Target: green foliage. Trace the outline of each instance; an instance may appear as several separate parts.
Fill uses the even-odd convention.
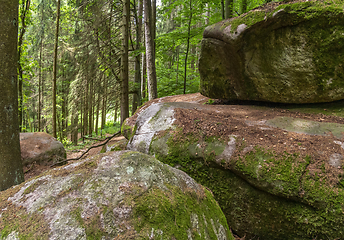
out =
[[[113,124],[112,122],[107,122],[104,128],[103,130],[102,128],[102,132],[103,136],[105,134],[111,134],[111,135],[119,131],[120,131],[120,124],[116,122],[116,123]],[[99,127],[98,133],[100,134],[101,129]]]

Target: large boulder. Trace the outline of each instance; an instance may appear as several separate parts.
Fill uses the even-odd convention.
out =
[[[344,4],[343,0],[323,1],[317,1],[301,0],[294,3],[285,4],[271,3],[235,18],[225,20],[205,29],[199,65],[201,79],[200,90],[202,94],[211,98],[234,100],[248,100],[287,103],[306,103],[327,102],[344,99],[344,66],[343,62],[344,56]]]
[[[203,239],[234,240],[221,210],[210,192],[183,172],[162,163],[150,156],[141,153],[129,151],[121,151],[97,155],[88,159],[49,171],[37,177],[0,193],[0,239],[104,239]]]
[[[236,105],[206,105],[191,103],[154,103],[140,113],[133,116],[125,122],[127,128],[132,128],[133,132],[126,149],[136,150],[153,155],[161,161],[186,172],[198,182],[212,190],[226,217],[229,225],[239,236],[263,240],[282,239],[341,239],[344,235],[344,173],[343,169],[344,149],[344,124],[342,119],[331,116],[295,113],[287,111]]]
[[[35,162],[39,164],[52,164],[62,160],[66,159],[66,152],[64,148],[63,144],[53,137],[46,133],[42,132],[35,132],[31,133],[20,133],[20,142],[22,162],[24,166]]]

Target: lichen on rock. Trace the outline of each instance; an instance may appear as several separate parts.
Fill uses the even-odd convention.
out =
[[[0,235],[0,239],[111,239],[115,238],[132,239],[150,239],[158,237],[164,239],[234,239],[229,229],[224,216],[221,210],[209,191],[197,183],[185,173],[162,163],[150,156],[141,153],[130,151],[122,151],[103,154],[66,166],[51,170],[25,183],[3,192],[0,196]],[[28,219],[32,220],[31,227],[27,227]]]

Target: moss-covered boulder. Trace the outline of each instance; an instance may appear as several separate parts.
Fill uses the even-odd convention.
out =
[[[134,134],[128,143],[127,148],[148,153],[165,163],[185,171],[197,181],[212,190],[226,217],[229,225],[239,236],[266,240],[277,239],[340,239],[344,234],[344,173],[343,169],[344,149],[344,125],[337,123],[314,121],[293,117],[272,117],[277,114],[273,109],[264,111],[244,106],[203,105],[188,103],[158,103],[148,107],[137,116]],[[255,118],[257,114],[265,119]]]
[[[293,3],[283,4],[272,3],[253,10],[236,18],[228,19],[206,28],[204,32],[199,68],[201,79],[200,90],[203,95],[213,98],[235,100],[249,100],[288,103],[304,103],[327,102],[344,99],[344,66],[343,62],[344,56],[344,4],[343,0],[319,1],[302,0]]]
[[[234,239],[227,225],[225,217],[211,193],[183,172],[162,163],[150,156],[141,153],[129,151],[121,151],[104,154],[49,171],[20,185],[0,193],[0,239],[171,239],[212,239],[225,240]]]

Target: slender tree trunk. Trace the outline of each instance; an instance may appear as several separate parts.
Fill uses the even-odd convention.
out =
[[[221,0],[221,7],[222,19],[225,19],[225,4],[224,0]]]
[[[18,60],[18,79],[18,87],[19,103],[18,101],[19,115],[18,117],[19,121],[19,127],[21,133],[23,130],[23,78],[23,71],[21,66]]]
[[[12,186],[20,183],[24,181],[24,176],[22,168],[19,137],[18,111],[17,72],[17,60],[18,62],[17,43],[18,31],[17,24],[12,24],[18,21],[18,0],[1,0],[0,3],[2,10],[0,16],[0,68],[0,152],[0,191],[4,190]]]
[[[151,0],[152,5],[151,8],[151,29],[153,45],[153,57],[155,63],[156,55],[156,41],[155,43],[156,37],[156,0]]]
[[[118,101],[115,102],[115,106],[114,121],[114,127],[116,123],[117,121],[117,119],[118,115],[117,117],[118,107]]]
[[[122,40],[121,73],[121,124],[123,123],[125,119],[129,117],[129,102],[128,91],[129,93],[128,85],[129,77],[128,58],[129,26],[129,22],[130,14],[129,10],[130,4],[130,0],[124,0],[123,5],[123,9],[122,30]]]
[[[205,19],[205,24],[208,25],[209,24],[210,14],[210,7],[208,3],[206,5],[206,10],[207,8],[205,15],[206,16]]]
[[[103,87],[102,105],[102,112],[101,125],[101,129],[103,130],[105,126],[106,122],[106,118],[107,106],[106,108],[107,102],[107,78],[108,77],[104,76]]]
[[[154,38],[154,33],[152,33],[152,29],[151,24],[152,26],[151,11],[151,1],[149,0],[144,0],[144,10],[145,30],[146,52],[147,75],[148,89],[148,99],[150,100],[154,99],[158,97],[157,90],[157,85],[156,72],[154,54],[154,42],[153,36]]]
[[[83,110],[84,108],[83,113],[84,113],[83,120],[83,133],[84,135],[82,136],[86,136],[88,133],[88,103],[88,82],[86,79],[86,85],[85,83],[86,87],[85,92]]]
[[[179,48],[181,47],[177,46],[176,49],[176,56],[177,54],[176,59],[177,64],[176,69],[176,85],[178,86],[179,69]]]
[[[191,45],[190,50],[191,60],[190,67],[194,72],[195,70],[195,60],[196,56],[195,58],[196,53],[196,49],[195,45]]]
[[[242,0],[241,5],[241,9],[242,13],[246,13],[247,11],[247,0]]]
[[[100,107],[100,95],[98,91],[97,103],[96,116],[95,131],[96,135],[98,135],[98,123],[99,119]]]
[[[55,39],[54,52],[53,74],[53,83],[52,94],[53,94],[52,98],[53,110],[52,123],[53,133],[53,137],[57,138],[56,119],[56,88],[57,68],[57,56],[58,46],[59,30],[60,10],[60,1],[62,0],[58,0],[57,3],[56,25]]]
[[[74,146],[77,146],[78,142],[78,114],[77,107],[74,108],[77,110],[73,111],[72,120],[72,132],[71,141],[72,141]]]
[[[146,98],[146,57],[145,53],[142,53],[142,67],[141,84],[141,96],[142,98]]]
[[[93,113],[93,95],[94,91],[93,90],[93,78],[92,76],[90,80],[89,93],[89,104],[88,102],[89,110],[88,108],[89,114],[89,128],[88,133],[91,137],[92,135],[94,127],[93,124],[93,118],[94,114]]]
[[[225,0],[225,19],[231,18],[233,15],[233,0]]]
[[[192,0],[189,0],[189,7],[190,13],[188,25],[187,45],[187,46],[185,58],[184,73],[184,83],[183,94],[187,93],[186,92],[186,88],[187,70],[187,64],[189,51],[190,45],[190,41],[191,23],[193,14],[192,13]]]
[[[140,59],[141,55],[139,54],[138,53],[135,57],[135,85],[136,93],[134,93],[133,97],[132,110],[132,114],[134,114],[139,104],[140,106],[141,104],[141,85],[140,87],[141,79]],[[142,13],[143,11],[142,0],[138,0],[138,12],[136,22],[136,50],[140,49],[141,45],[142,25]]]
[[[83,128],[84,124],[83,117],[84,116],[83,112],[84,114],[83,109],[84,109],[83,104],[83,99],[81,96],[80,103],[80,126],[81,136],[84,136],[84,126]]]
[[[38,95],[39,98],[38,103],[38,130],[40,133],[41,129],[41,114],[42,110],[41,109],[42,105],[41,101],[42,91],[41,92],[42,84],[42,60],[43,42],[43,36],[41,36],[40,52],[39,57],[39,78]]]
[[[20,131],[22,131],[23,110],[23,71],[22,66],[20,62],[22,51],[22,47],[24,35],[26,31],[26,17],[29,11],[30,5],[30,0],[25,0],[27,1],[22,0],[21,13],[21,19],[20,17],[21,24],[21,28],[19,32],[18,43],[18,62],[19,84],[18,88],[19,108],[19,123]]]

